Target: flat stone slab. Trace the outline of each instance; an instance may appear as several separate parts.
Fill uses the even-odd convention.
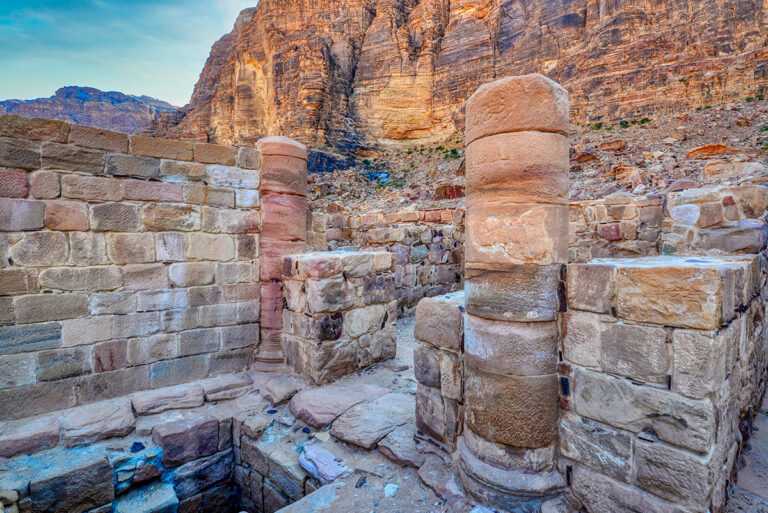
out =
[[[51,474],[33,480],[30,484],[30,496],[32,503],[32,510],[36,513],[53,513],[57,512],[82,513],[112,502],[114,497],[113,470],[107,459],[102,457],[81,463],[75,466],[62,466],[53,469]]]
[[[296,394],[289,403],[289,408],[294,417],[315,428],[322,429],[329,425],[350,408],[356,404],[388,394],[390,390],[379,386],[362,384],[364,385],[337,386],[333,385],[320,388],[303,390]]]
[[[261,395],[274,406],[278,406],[283,404],[289,400],[299,391],[307,386],[307,382],[303,379],[297,376],[290,374],[277,374],[267,381],[260,389]]]
[[[174,409],[194,408],[200,406],[204,403],[203,390],[198,384],[190,384],[152,390],[137,393],[132,396],[133,407],[136,411],[138,415],[151,415]]]
[[[226,375],[202,381],[201,383],[206,402],[210,402],[233,399],[244,395],[252,385],[251,379],[245,374],[234,374],[232,375]]]
[[[116,502],[114,508],[114,513],[175,513],[178,508],[179,502],[172,485],[168,483],[157,482],[156,483],[132,490],[127,493]]]
[[[130,433],[134,429],[136,422],[129,398],[115,399],[68,410],[61,420],[61,436],[65,445],[69,447],[96,442],[107,438],[124,436]]]
[[[345,466],[338,463],[334,454],[328,450],[318,445],[307,445],[299,456],[299,463],[304,469],[323,484],[328,484],[334,481],[348,470]]]
[[[378,444],[378,448],[381,453],[396,464],[404,466],[409,466],[417,469],[423,465],[426,459],[426,454],[420,450],[414,437],[418,436],[417,427],[413,424],[406,424],[395,429],[383,438]]]
[[[344,413],[335,421],[330,433],[335,437],[346,442],[368,449],[373,449],[380,440],[395,428],[407,423],[414,417],[415,400],[413,396],[399,393],[392,393],[373,400],[357,404]]]
[[[9,422],[0,426],[0,457],[9,458],[18,454],[31,454],[54,447],[59,443],[59,415],[47,415],[40,417]]]

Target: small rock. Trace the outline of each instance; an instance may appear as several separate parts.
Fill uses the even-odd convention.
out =
[[[87,443],[91,443],[108,438],[124,436],[133,431],[136,422],[130,401],[126,399],[122,400],[115,399],[110,401],[101,402],[69,410],[61,419],[61,429],[62,439],[68,448]]]
[[[329,451],[318,445],[307,445],[299,456],[299,463],[304,469],[323,484],[328,484],[332,482],[342,474],[348,471],[347,467],[337,462],[337,458]]]
[[[303,379],[297,376],[290,374],[277,374],[264,384],[260,389],[262,396],[274,406],[278,406],[283,404],[289,400],[300,390],[307,386],[307,382]]]
[[[348,409],[359,403],[380,397],[390,392],[389,390],[378,386],[364,384],[355,386],[342,386],[334,385],[313,389],[303,390],[294,396],[289,405],[289,409],[296,418],[315,428],[321,429],[329,425]]]

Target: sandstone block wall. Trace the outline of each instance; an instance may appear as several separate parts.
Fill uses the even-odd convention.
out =
[[[308,236],[314,250],[328,249],[332,250],[351,245],[363,251],[387,251],[395,255],[396,296],[400,315],[412,313],[421,298],[436,296],[463,289],[464,231],[464,212],[460,210],[434,210],[430,211],[413,211],[388,214],[371,214],[356,216],[313,213],[310,223],[310,232]]]
[[[394,358],[396,351],[396,338],[397,304],[395,300],[395,255],[388,252],[363,252],[338,251],[334,252],[318,252],[286,257],[284,261],[283,289],[285,305],[282,311],[282,341],[288,364],[295,372],[316,384],[328,383],[365,368],[374,363]]]
[[[0,420],[14,419],[245,369],[251,362],[259,341],[260,302],[261,158],[259,150],[131,136],[56,121],[3,116],[0,120]]]
[[[461,431],[461,420],[463,416],[463,367],[464,333],[463,323],[465,295],[463,290],[446,295],[421,300],[417,306],[414,333],[417,342],[414,351],[414,373],[418,383],[416,398],[416,425],[421,431],[453,448]]]
[[[574,494],[590,512],[637,510],[663,512],[723,512],[727,485],[736,471],[736,459],[742,443],[741,422],[759,407],[766,383],[765,262],[763,254],[725,257],[660,257],[618,260],[600,259],[587,264],[569,264],[567,280],[568,312],[563,315],[562,328],[560,444],[561,470],[568,475]]]

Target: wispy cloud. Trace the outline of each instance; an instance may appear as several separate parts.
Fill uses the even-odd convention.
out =
[[[0,82],[0,99],[19,98],[25,99],[51,95],[56,88],[66,85],[83,85],[135,94],[148,94],[180,105],[187,102],[212,45],[217,39],[230,30],[240,10],[256,5],[257,0],[69,0],[0,0],[0,66],[3,78]]]

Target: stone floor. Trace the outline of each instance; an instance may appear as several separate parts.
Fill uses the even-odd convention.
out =
[[[768,513],[768,406],[764,403],[753,423],[753,433],[751,438],[747,443],[740,459],[740,468],[737,481],[730,491],[730,497],[726,513]]]

